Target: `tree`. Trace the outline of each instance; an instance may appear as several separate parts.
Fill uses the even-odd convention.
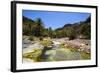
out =
[[[80,33],[86,37],[88,39],[92,38],[91,37],[91,27],[90,23],[89,23],[82,25],[80,32]]]
[[[42,33],[44,29],[43,23],[41,19],[39,18],[35,21],[36,27],[35,25],[34,32],[35,34],[34,35],[38,37],[41,36],[42,36],[43,33]]]
[[[75,39],[77,35],[76,30],[74,30],[71,26],[67,31],[67,35],[69,38],[69,40],[71,40]]]
[[[23,35],[32,35],[33,24],[34,25],[35,24],[34,21],[28,18],[23,16]]]
[[[42,36],[44,37],[48,37],[49,35],[48,33],[48,29],[44,29],[42,33],[43,33]]]
[[[48,31],[49,37],[53,38],[51,37],[53,37],[53,31],[51,27],[49,27]]]

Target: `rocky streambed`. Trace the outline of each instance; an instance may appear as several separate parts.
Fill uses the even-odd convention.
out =
[[[27,39],[24,39],[23,42],[23,57],[22,55],[23,59],[24,64],[25,63],[29,63],[34,62],[32,63],[37,62],[43,62],[56,61],[60,61],[75,60],[86,60],[91,58],[91,53],[90,49],[91,49],[90,45],[90,41],[89,40],[85,40],[81,39],[83,40],[78,39],[72,40],[68,40],[67,38],[55,39],[47,39],[45,38],[44,40],[40,41],[39,40],[35,41],[31,41]]]

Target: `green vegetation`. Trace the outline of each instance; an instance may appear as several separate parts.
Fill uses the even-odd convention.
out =
[[[73,29],[75,28],[71,28],[67,31],[67,35],[69,38],[69,40],[72,40],[76,38],[76,33],[77,35],[76,30]]]
[[[55,29],[56,30],[52,30],[52,28],[51,27],[47,28],[44,27],[44,22],[43,24],[42,19],[38,18],[36,20],[32,20],[28,18],[23,16],[23,35],[33,36],[38,37],[45,37],[58,38],[69,37],[69,40],[72,40],[76,38],[81,35],[82,36],[84,37],[82,38],[90,39],[91,37],[90,33],[91,35],[91,28],[90,21],[91,21],[90,17],[87,19],[85,19],[87,20],[79,23],[71,24],[65,24],[63,27]],[[32,40],[31,38],[30,40]]]
[[[23,58],[25,58],[33,60],[33,62],[51,61],[56,61],[73,60],[86,60],[91,58],[91,54],[89,51],[88,53],[85,51],[84,50],[88,48],[86,47],[84,49],[84,46],[88,46],[89,45],[83,44],[83,46],[80,46],[80,42],[78,46],[77,43],[75,45],[71,43],[72,41],[73,42],[75,38],[76,41],[76,38],[81,38],[81,40],[86,39],[84,40],[89,39],[90,41],[91,37],[91,23],[90,25],[91,20],[89,16],[85,21],[83,21],[78,23],[70,24],[65,24],[64,26],[53,30],[51,27],[47,28],[44,27],[44,23],[43,23],[42,19],[38,18],[36,20],[32,20],[28,18],[23,16],[23,40],[25,40],[25,42],[26,46],[30,42],[32,46],[32,51],[30,52],[26,52],[28,51],[26,50],[25,54],[24,52],[23,54]],[[33,48],[33,47],[35,43],[35,48]],[[40,46],[44,47],[40,49]],[[26,49],[30,49],[31,48],[24,48]],[[68,39],[65,38],[68,37]],[[28,40],[29,42],[26,41]],[[67,42],[68,40],[69,42]],[[80,48],[82,47],[82,49]]]
[[[92,38],[91,37],[91,32],[90,23],[89,23],[82,25],[80,29],[82,30],[80,30],[81,34],[82,34],[88,39]]]

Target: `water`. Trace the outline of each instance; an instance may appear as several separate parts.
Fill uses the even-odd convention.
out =
[[[60,47],[60,45],[61,43],[57,41],[53,41],[53,45],[48,49],[49,48],[44,46],[38,42],[33,43],[30,41],[28,41],[24,40],[23,43],[23,54],[26,53],[31,52],[35,49],[41,49],[42,50],[42,54],[38,57],[43,60],[40,60],[45,62],[46,61],[60,61],[73,60],[78,60],[82,59],[81,55],[79,51],[74,51],[74,52],[69,49],[63,48]],[[29,61],[28,59],[27,61]]]

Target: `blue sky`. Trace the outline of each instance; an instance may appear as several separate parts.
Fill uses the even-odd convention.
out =
[[[90,15],[90,13],[86,13],[72,12],[56,12],[52,11],[54,12],[50,11],[42,11],[28,10],[23,10],[22,15],[31,19],[34,20],[38,18],[41,18],[43,22],[45,27],[47,28],[52,27],[50,28],[55,29],[61,27],[62,27],[66,24],[71,23],[71,24],[82,21],[85,21],[87,17],[88,18]]]

